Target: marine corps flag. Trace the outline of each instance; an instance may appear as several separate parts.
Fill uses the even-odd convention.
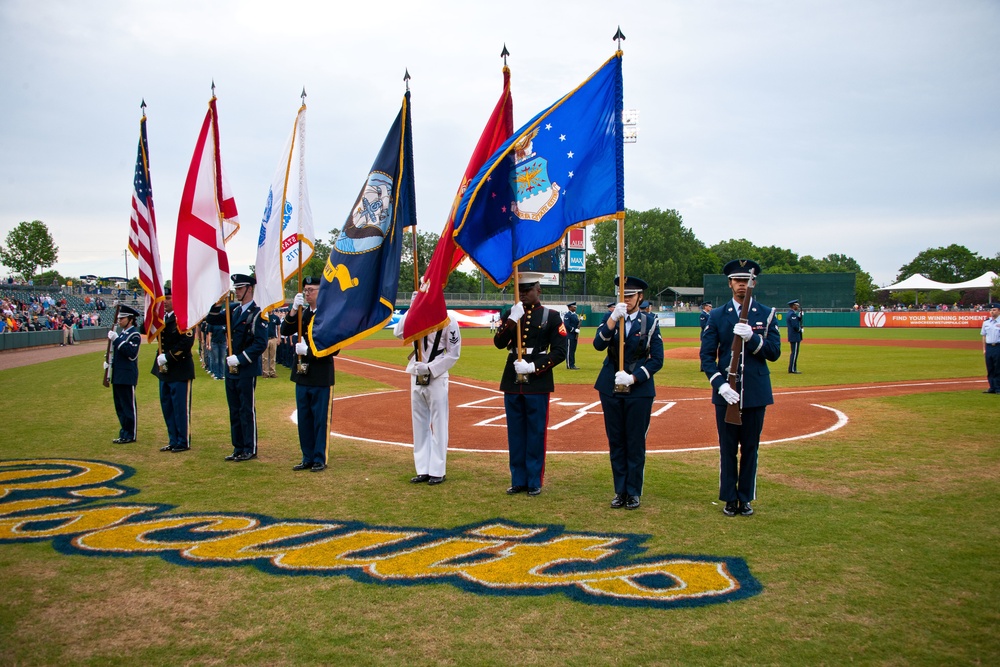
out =
[[[172,294],[178,329],[184,331],[189,330],[204,318],[210,309],[230,288],[229,267],[225,244],[239,229],[237,208],[222,169],[217,118],[216,99],[213,94],[199,135],[182,194],[178,219],[172,279]]]
[[[164,316],[163,307],[164,295],[151,183],[146,126],[146,116],[144,112],[140,122],[140,134],[134,180],[128,249],[138,261],[138,280],[145,293],[145,306],[142,330],[147,337],[147,342],[152,342],[162,329]],[[145,108],[144,100],[141,107]]]
[[[256,286],[255,301],[265,314],[284,303],[284,283],[298,275],[299,267],[312,259],[315,238],[304,163],[305,150],[306,107],[304,103],[299,110],[290,136],[282,153],[268,193],[259,236],[255,267]]]
[[[509,69],[505,66],[503,70],[503,91],[483,132],[469,162],[444,229],[430,261],[421,284],[404,320],[404,345],[431,332],[444,328],[449,322],[444,292],[450,274],[466,255],[455,243],[453,236],[456,209],[469,184],[487,159],[511,136],[513,128],[513,116]]]
[[[620,50],[580,86],[534,117],[490,157],[468,186],[455,213],[456,242],[495,285],[500,286],[510,280],[514,265],[557,246],[568,228],[624,218],[622,110],[622,54]]]
[[[310,323],[310,343],[316,356],[329,355],[382,329],[389,321],[393,313],[399,280],[403,229],[416,224],[409,94],[405,93],[401,109],[387,136],[356,201],[332,248],[324,269],[317,300],[316,315]]]

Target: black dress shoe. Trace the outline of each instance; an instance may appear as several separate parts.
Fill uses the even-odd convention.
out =
[[[246,453],[240,453],[236,454],[232,460],[236,462],[242,462],[251,460],[253,458],[252,454]]]
[[[297,471],[310,470],[313,466],[311,462],[303,462],[292,467],[292,471]]]
[[[136,441],[134,439],[126,438],[117,438],[112,441],[113,444],[126,444],[131,443]]]
[[[638,509],[640,506],[640,500],[639,496],[629,496],[626,501],[625,508],[631,510]]]
[[[173,446],[171,445],[166,445],[168,446],[161,447],[158,451],[164,452],[168,452],[172,450]]]
[[[625,494],[616,494],[610,503],[610,508],[618,509],[624,507],[626,502],[626,498]]]
[[[724,515],[732,517],[736,515],[739,509],[738,503],[735,501],[727,501],[722,511]]]
[[[527,495],[530,496],[537,496],[542,492],[542,488],[540,487],[532,487],[527,490]]]
[[[739,516],[750,516],[754,514],[754,510],[749,503],[743,503],[741,502],[738,509]]]
[[[326,469],[326,464],[322,463],[314,463],[311,468],[311,472],[320,472]]]
[[[443,483],[445,480],[445,476],[430,476],[427,481],[427,485],[437,485]]]
[[[190,446],[183,445],[185,446],[173,446],[169,447],[169,451],[172,452],[181,452],[190,450]]]
[[[996,391],[992,390],[986,390],[981,393],[988,394],[993,394],[997,393]]]
[[[789,371],[790,374],[800,374],[802,373],[796,370],[792,370],[794,371]]]
[[[424,483],[428,481],[430,477],[426,474],[418,474],[410,479],[410,482],[414,484]]]
[[[238,455],[239,455],[238,452],[234,451],[233,453],[225,457],[225,461],[235,461]]]
[[[512,495],[516,494],[521,493],[527,490],[527,487],[522,485],[513,485],[507,489],[506,492],[508,495]]]

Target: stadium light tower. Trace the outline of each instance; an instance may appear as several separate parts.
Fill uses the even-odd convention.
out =
[[[638,117],[639,113],[637,109],[627,109],[622,111],[623,131],[623,143],[636,143],[638,132]]]

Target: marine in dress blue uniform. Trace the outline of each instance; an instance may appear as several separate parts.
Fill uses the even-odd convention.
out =
[[[611,502],[611,508],[638,509],[642,495],[647,434],[655,392],[653,375],[662,368],[664,355],[662,339],[655,314],[642,312],[639,305],[647,284],[638,278],[628,276],[624,286],[624,302],[602,318],[593,342],[595,350],[608,352],[594,387],[599,392],[609,448],[615,495]],[[620,372],[619,351],[620,330],[625,327],[624,362]],[[617,392],[616,384],[628,387],[627,393]]]
[[[110,365],[110,378],[115,409],[120,425],[119,436],[111,442],[118,444],[132,443],[137,439],[137,415],[135,393],[138,377],[137,359],[141,342],[141,334],[135,325],[139,312],[128,306],[120,306],[118,324],[121,329],[120,334],[113,329],[108,334],[112,350]]]
[[[749,306],[746,325],[739,322],[748,279],[760,275],[760,266],[751,260],[732,260],[722,270],[728,277],[733,299],[712,311],[702,339],[700,351],[701,368],[711,384],[720,446],[720,482],[719,499],[726,503],[722,512],[728,516],[752,515],[754,511],[749,503],[755,499],[758,450],[767,405],[774,404],[767,362],[776,361],[780,356],[780,334],[777,326],[774,309],[763,305],[753,299]],[[734,387],[727,382],[734,335],[744,338],[743,359]],[[742,425],[727,424],[724,420],[729,403],[740,403]]]
[[[700,330],[700,336],[704,336],[704,331],[707,326],[710,313],[712,309],[712,303],[708,301],[701,302],[701,311],[699,316]]]
[[[797,363],[799,354],[800,344],[803,339],[803,324],[801,308],[798,299],[794,299],[788,302],[789,309],[786,314],[786,320],[787,334],[790,350],[789,357],[788,372],[794,374],[800,373],[797,369]]]
[[[255,402],[256,379],[261,375],[261,356],[267,345],[267,323],[261,316],[261,310],[253,301],[254,277],[243,274],[232,274],[232,279],[237,302],[228,303],[232,345],[229,356],[225,360],[225,385],[230,418],[233,453],[226,457],[227,461],[247,461],[257,456],[257,432]],[[225,325],[226,321],[225,309],[217,304],[210,311],[206,319],[210,324]]]
[[[507,427],[511,484],[507,491],[508,495],[526,492],[533,496],[540,494],[543,482],[547,432],[549,397],[554,388],[553,368],[566,359],[567,344],[565,327],[557,311],[544,307],[539,300],[541,273],[523,272],[519,274],[519,300],[502,320],[494,337],[495,348],[509,350],[500,385],[503,392]],[[517,337],[519,330],[523,359],[518,363]],[[527,374],[527,383],[518,383],[516,379],[519,372]]]
[[[309,326],[315,314],[316,301],[321,279],[312,276],[303,278],[303,292],[295,296],[292,307],[285,316],[280,327],[280,335],[294,341],[298,354],[291,362],[291,380],[296,386],[297,426],[302,459],[292,470],[320,472],[327,468],[328,454],[328,438],[330,431],[332,388],[335,383],[334,357],[340,352],[321,357],[314,356],[310,345]],[[298,337],[300,317],[302,338]]]
[[[981,335],[983,339],[985,361],[987,370],[988,388],[983,393],[1000,394],[1000,303],[991,303],[990,317],[986,319],[981,327]]]
[[[171,288],[165,288],[164,293],[164,324],[159,336],[159,352],[151,370],[152,374],[158,377],[160,402],[168,435],[168,444],[159,451],[176,452],[187,451],[191,446],[190,432],[192,385],[195,375],[193,354],[194,330],[183,332],[178,329],[175,315],[173,311]]]
[[[580,319],[576,312],[577,306],[577,302],[567,304],[568,310],[563,316],[563,320],[567,333],[567,337],[568,349],[566,362],[568,370],[578,370],[576,363],[576,352],[580,330]]]

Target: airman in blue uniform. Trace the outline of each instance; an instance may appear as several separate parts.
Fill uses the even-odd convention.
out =
[[[733,294],[732,300],[712,311],[702,339],[700,352],[701,366],[711,385],[720,445],[720,482],[719,499],[725,502],[723,513],[727,516],[750,516],[755,512],[749,503],[755,499],[758,450],[766,406],[773,403],[768,363],[780,358],[780,336],[775,317],[775,309],[762,305],[754,299],[745,304],[749,278],[757,279],[761,272],[759,264],[751,260],[739,259],[727,263],[723,270]],[[737,335],[743,339],[742,359],[733,386],[727,381],[734,339]],[[742,425],[729,424],[724,421],[729,404],[740,404]],[[741,323],[741,314],[747,321]]]
[[[558,312],[543,306],[540,301],[542,273],[520,272],[518,285],[519,299],[502,321],[494,337],[494,345],[499,349],[507,349],[508,353],[500,385],[503,392],[507,427],[511,484],[507,491],[510,495],[526,492],[533,497],[541,493],[543,482],[550,394],[554,389],[553,368],[566,359],[566,329]],[[522,359],[518,359],[518,331],[520,335]]]
[[[110,361],[110,379],[116,413],[120,424],[119,436],[111,442],[117,444],[133,443],[137,438],[137,415],[135,393],[138,377],[138,368],[137,361],[141,340],[141,334],[135,325],[139,313],[133,308],[124,305],[119,308],[118,326],[122,329],[119,334],[113,327],[107,335],[111,343],[112,353]]]
[[[624,285],[624,302],[619,304],[603,318],[594,338],[594,349],[608,352],[594,387],[599,392],[608,440],[615,495],[611,502],[611,508],[638,509],[642,495],[647,434],[655,392],[653,376],[663,365],[664,354],[662,340],[655,314],[642,312],[639,306],[647,284],[638,278],[627,276]],[[620,332],[625,331],[623,364],[619,360]]]
[[[261,315],[261,310],[253,301],[255,277],[244,274],[234,274],[231,276],[237,301],[226,305],[229,311],[231,349],[225,360],[225,386],[230,419],[233,453],[225,458],[229,461],[243,462],[257,457],[257,432],[255,398],[256,379],[262,374],[261,357],[267,345],[267,323]],[[217,303],[210,311],[206,319],[210,324],[226,325],[225,309]]]
[[[983,340],[985,364],[987,369],[988,389],[983,393],[1000,394],[1000,303],[991,303],[989,317],[985,319],[980,332]]]
[[[798,299],[794,299],[788,302],[789,310],[786,314],[786,319],[787,335],[790,348],[788,372],[792,374],[797,374],[801,373],[797,369],[797,362],[799,354],[800,344],[803,339],[803,325],[801,308]]]
[[[568,370],[578,370],[575,359],[576,352],[580,330],[580,317],[576,314],[577,306],[577,302],[567,304],[568,311],[563,316],[563,320],[567,333],[568,350],[566,362]]]
[[[173,309],[171,288],[165,288],[164,293],[164,324],[159,336],[160,350],[151,371],[159,380],[159,391],[161,408],[164,418],[168,435],[168,444],[159,450],[166,452],[182,452],[190,449],[190,428],[192,385],[195,375],[195,370],[192,352],[194,340],[194,329],[184,332],[178,329],[175,315]]]
[[[705,329],[707,326],[710,313],[712,309],[712,303],[709,301],[703,301],[701,304],[701,311],[699,316],[700,328],[700,336],[703,337]]]

